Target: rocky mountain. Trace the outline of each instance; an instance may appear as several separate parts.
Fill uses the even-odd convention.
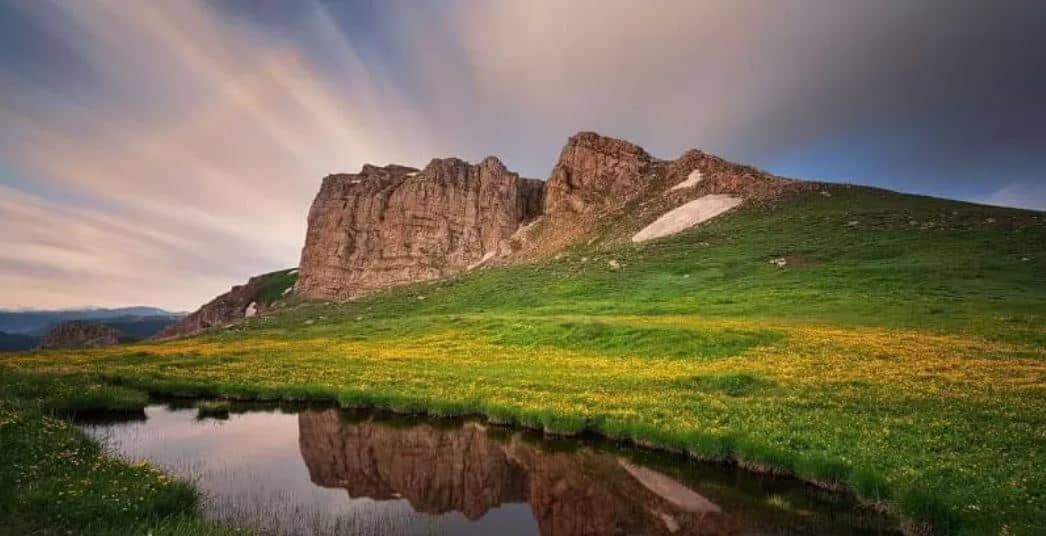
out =
[[[523,262],[556,252],[576,242],[646,241],[679,232],[748,202],[769,202],[788,192],[812,187],[816,184],[785,179],[696,150],[689,150],[675,160],[656,159],[636,144],[583,131],[569,138],[547,181],[522,178],[493,156],[475,164],[456,158],[433,159],[422,169],[393,164],[381,167],[367,164],[357,173],[327,175],[309,211],[307,232],[294,288],[295,295],[312,299],[346,299],[397,286],[451,276],[486,265]],[[277,295],[259,299],[260,288],[271,286],[273,275],[292,273],[286,271],[258,276],[220,296],[157,335],[158,339],[187,335],[262,312],[287,291],[281,286]]]
[[[118,330],[103,324],[85,321],[68,321],[58,325],[48,332],[41,342],[39,348],[46,349],[92,348],[119,344],[123,340],[123,336]]]
[[[434,159],[423,170],[397,165],[381,167],[366,164],[359,173],[326,176],[308,214],[308,230],[300,262],[301,275],[296,286],[297,293],[310,298],[346,298],[397,285],[449,276],[477,266],[511,250],[510,240],[518,228],[541,214],[543,203],[543,182],[522,177],[509,170],[497,158],[489,157],[476,165],[456,158]]]
[[[738,165],[698,150],[689,150],[675,160],[656,159],[638,145],[590,132],[580,132],[569,139],[547,181],[545,210],[542,220],[528,235],[521,253],[524,258],[558,251],[571,243],[596,240],[611,241],[628,239],[663,216],[673,217],[679,222],[672,228],[678,232],[748,201],[766,202],[788,191],[804,188],[811,184],[777,177],[748,166]],[[681,212],[671,212],[684,207]]]
[[[211,327],[219,327],[241,319],[265,312],[283,297],[289,294],[297,277],[298,269],[288,269],[251,277],[244,285],[236,285],[227,292],[220,295],[176,323],[165,328],[154,336],[155,339],[166,339],[194,334]]]
[[[587,132],[570,137],[547,181],[520,178],[493,156],[473,165],[456,158],[434,159],[422,170],[399,165],[380,167],[366,164],[359,173],[327,176],[310,210],[296,293],[308,298],[350,298],[389,287],[449,276],[487,264],[523,261],[554,252],[579,241],[648,240],[680,231],[748,201],[764,201],[811,184],[781,178],[692,149],[673,161],[656,159],[636,144]]]

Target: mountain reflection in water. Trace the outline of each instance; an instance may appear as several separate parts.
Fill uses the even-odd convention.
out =
[[[790,480],[765,477],[715,465],[693,463],[683,458],[622,448],[608,442],[546,440],[536,435],[487,426],[478,422],[430,421],[335,410],[303,410],[296,415],[276,411],[235,413],[227,421],[197,420],[193,411],[152,406],[145,422],[84,425],[90,434],[105,439],[111,450],[132,458],[146,458],[182,476],[191,477],[207,496],[207,515],[223,522],[272,534],[532,534],[554,535],[673,534],[887,534],[895,527],[883,518],[859,510],[851,501]]]

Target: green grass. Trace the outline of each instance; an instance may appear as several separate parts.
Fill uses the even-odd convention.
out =
[[[230,413],[231,403],[226,400],[204,400],[197,401],[194,405],[197,410],[197,418],[208,418],[227,419]]]
[[[197,514],[198,496],[190,484],[174,479],[146,464],[129,464],[106,456],[95,443],[68,421],[57,416],[54,412],[115,411],[142,411],[145,395],[127,388],[110,386],[89,379],[68,377],[43,377],[6,371],[0,378],[0,513],[0,535],[52,534],[80,534],[103,535],[141,534],[191,536],[225,535],[233,532],[202,521]]]
[[[859,188],[828,187],[829,196],[814,192],[768,205],[752,205],[671,238],[649,243],[583,246],[533,264],[477,270],[451,280],[414,285],[339,305],[306,303],[193,339],[78,352],[45,352],[8,358],[7,366],[33,372],[98,374],[114,385],[142,391],[234,398],[336,399],[346,406],[372,406],[438,414],[482,413],[498,421],[563,433],[585,431],[794,475],[826,485],[845,487],[901,516],[930,524],[941,534],[1041,534],[1046,528],[1046,349],[1046,221],[1042,213],[986,207]],[[782,269],[769,261],[780,256],[790,260]]]
[[[269,304],[283,297],[286,289],[293,287],[297,279],[297,273],[296,269],[288,269],[264,274],[260,287],[256,296],[256,300],[262,303]]]

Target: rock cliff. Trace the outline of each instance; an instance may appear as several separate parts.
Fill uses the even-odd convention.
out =
[[[774,176],[749,166],[739,165],[698,150],[689,150],[675,160],[663,160],[653,157],[638,145],[590,132],[580,132],[569,139],[547,181],[545,211],[540,225],[529,231],[514,258],[520,260],[557,251],[573,243],[600,240],[608,242],[623,241],[674,208],[709,195],[727,195],[742,201],[768,202],[788,191],[802,188],[809,184]]]
[[[246,284],[232,287],[230,291],[220,295],[176,323],[165,328],[152,338],[157,339],[166,339],[194,334],[208,328],[222,326],[241,319],[259,314],[267,310],[282,297],[287,295],[295,281],[298,272],[295,268],[256,276],[249,279]]]
[[[422,170],[399,165],[364,166],[359,173],[327,176],[309,211],[307,234],[301,257],[297,294],[310,298],[351,298],[390,287],[450,276],[485,264],[523,262],[552,253],[575,243],[642,241],[678,232],[749,201],[765,202],[806,183],[776,177],[750,167],[735,164],[694,149],[671,161],[655,158],[636,144],[583,131],[569,138],[547,182],[521,178],[492,156],[475,165],[456,158],[434,159]],[[637,233],[667,214],[670,220],[645,233]]]
[[[540,214],[543,203],[543,182],[521,178],[492,156],[475,165],[456,158],[434,159],[423,170],[395,165],[381,167],[365,165],[359,173],[326,176],[309,212],[307,235],[301,258],[297,294],[313,298],[346,298],[397,285],[443,277],[461,272],[485,262],[511,248],[510,239],[519,227]]]
[[[117,330],[107,325],[84,321],[67,321],[56,326],[48,332],[41,342],[39,349],[63,349],[90,348],[115,345],[121,342],[122,334]]]

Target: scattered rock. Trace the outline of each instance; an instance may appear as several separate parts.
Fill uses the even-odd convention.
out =
[[[781,257],[770,260],[770,263],[779,267],[784,267],[788,264],[786,258],[782,257]]]
[[[857,220],[852,220],[847,223],[847,226],[853,227],[859,225],[860,222]]]
[[[827,191],[823,190],[819,192],[821,193],[819,194],[825,197],[831,197],[831,193]]]
[[[682,277],[685,279],[690,278],[690,274],[684,274]]]
[[[588,257],[583,257],[579,260],[583,263],[587,262],[589,260]]]
[[[308,319],[303,323],[306,325],[310,325],[314,324],[315,321],[312,319]]]
[[[1032,259],[1028,257],[1022,257],[1021,260],[1023,262],[1028,262]]]
[[[996,223],[996,219],[991,217],[987,218],[986,217],[985,223],[992,224]]]
[[[612,259],[608,261],[608,263],[609,267],[614,270],[617,270],[621,268],[621,264],[616,260]]]

